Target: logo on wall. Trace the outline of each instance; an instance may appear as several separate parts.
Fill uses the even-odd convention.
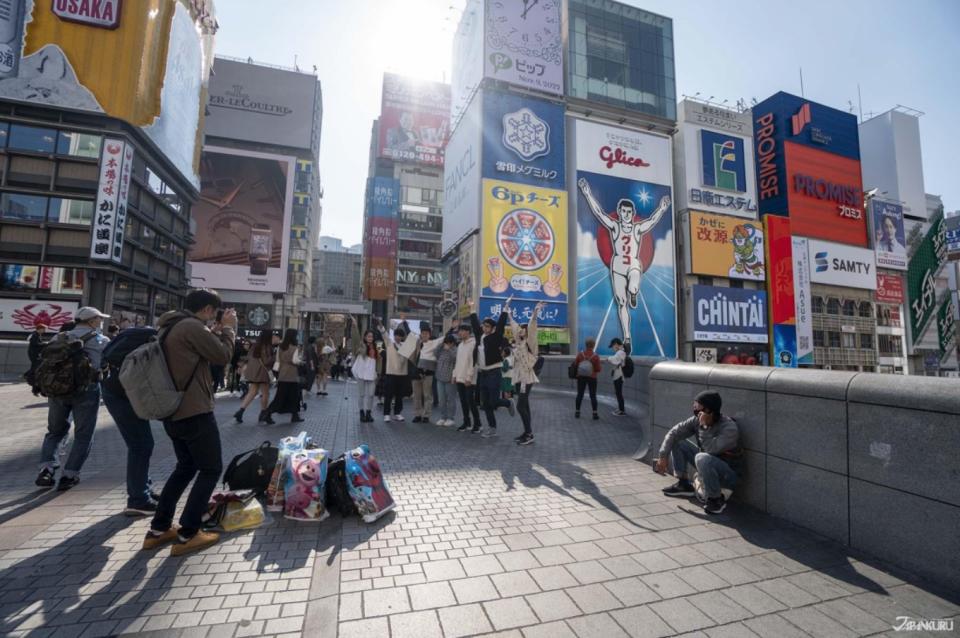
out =
[[[746,192],[746,166],[744,150],[744,142],[742,138],[736,137],[701,129],[701,144],[703,167],[703,185],[733,191]]]
[[[210,105],[217,107],[266,115],[282,117],[293,113],[293,109],[287,106],[279,104],[273,104],[252,98],[248,93],[244,92],[242,84],[235,84],[221,96],[210,95]]]
[[[828,254],[827,252],[819,252],[815,254],[816,268],[816,272],[824,272],[829,269]]]
[[[256,306],[247,313],[247,318],[251,325],[258,327],[262,327],[267,324],[270,319],[270,313],[264,306]]]
[[[64,20],[80,23],[99,28],[112,29],[116,28],[119,24],[121,0],[105,0],[86,2],[77,2],[77,0],[53,0],[51,10],[55,15]]]
[[[507,214],[499,223],[497,229],[497,241],[502,255],[510,265],[525,271],[536,270],[546,265],[554,255],[555,237],[552,227],[539,213],[528,209],[516,209]]]
[[[799,135],[808,124],[812,121],[811,115],[810,104],[806,102],[792,117],[792,133],[794,136]]]
[[[549,125],[531,110],[525,107],[513,113],[508,113],[503,116],[503,142],[505,146],[513,151],[524,160],[529,161],[547,155],[550,151],[549,137],[550,131]]]

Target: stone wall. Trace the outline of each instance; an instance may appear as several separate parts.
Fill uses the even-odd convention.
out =
[[[960,588],[960,383],[952,379],[841,372],[662,362],[650,372],[652,447],[655,453],[669,427],[691,415],[692,398],[703,389],[714,389],[722,395],[725,414],[737,419],[746,456],[746,475],[733,498],[953,587]]]

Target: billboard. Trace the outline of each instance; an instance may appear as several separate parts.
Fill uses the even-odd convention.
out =
[[[797,349],[797,365],[812,365],[814,361],[813,331],[812,322],[812,305],[810,275],[810,265],[807,239],[793,236],[792,241],[793,277],[795,304],[795,318]]]
[[[955,318],[956,312],[952,294],[947,294],[944,298],[937,312],[937,324],[939,344],[941,359],[955,346],[954,342],[956,335],[956,323]]]
[[[781,91],[753,107],[755,163],[759,210],[761,214],[794,215],[790,198],[793,187],[790,183],[793,178],[788,173],[787,144],[800,148],[793,153],[797,162],[813,159],[812,171],[801,175],[818,179],[827,177],[816,173],[817,157],[833,156],[835,164],[829,169],[840,173],[844,180],[834,180],[826,194],[832,195],[852,186],[861,189],[859,138],[856,116],[807,100]],[[806,236],[817,236],[801,230],[795,227],[793,231]],[[852,243],[865,246],[865,225],[862,239]],[[812,190],[816,191],[826,186],[814,184]],[[858,205],[845,204],[850,207],[862,206],[862,197]],[[822,237],[843,241],[838,237]],[[808,185],[805,178],[800,184]],[[850,162],[838,162],[843,158]]]
[[[769,215],[763,219],[766,239],[766,259],[767,263],[771,337],[773,365],[777,367],[797,367],[797,351],[796,306],[795,302],[791,228],[790,219]]]
[[[444,162],[444,150],[449,135],[450,111],[450,86],[442,83],[416,80],[385,72],[383,82],[382,105],[379,123],[378,156],[396,161],[411,162],[442,166]]]
[[[6,298],[0,300],[0,332],[18,332],[25,333],[32,332],[37,324],[47,325],[54,333],[63,325],[74,320],[75,313],[78,309],[78,303],[67,301],[45,301],[26,299],[14,299]]]
[[[484,64],[483,57],[484,48],[483,44],[483,10],[484,0],[467,0],[462,13],[453,41],[451,84],[451,126],[455,132],[458,128],[460,119],[470,103],[482,80]]]
[[[906,270],[908,261],[904,227],[903,208],[900,204],[872,199],[871,204],[871,218],[877,267],[900,270]]]
[[[192,267],[192,278],[200,286],[233,290],[285,292],[286,288],[295,162],[295,157],[216,147],[205,147],[201,160],[201,198],[191,209],[196,224],[195,242],[187,255]]]
[[[691,273],[759,281],[765,281],[764,237],[762,223],[723,216],[691,211],[689,215],[690,233],[689,247],[691,262]]]
[[[484,76],[531,89],[559,95],[563,94],[563,33],[561,17],[561,0],[542,0],[538,2],[503,2],[499,0],[487,0],[485,20]]]
[[[947,253],[948,260],[960,260],[960,214],[955,214],[944,219],[944,235]]]
[[[920,341],[937,308],[936,277],[946,258],[946,242],[944,236],[944,216],[938,216],[932,222],[925,236],[910,258],[907,275],[907,294],[909,301],[909,321],[912,344]]]
[[[518,95],[496,91],[483,91],[483,144],[482,169],[484,178],[505,180],[526,184],[560,188],[565,187],[564,111],[562,105]]]
[[[756,343],[768,343],[766,291],[698,285],[694,285],[692,289],[693,309],[693,338],[698,341],[722,341]]]
[[[478,92],[464,113],[446,148],[444,167],[444,195],[442,237],[442,249],[444,253],[450,250],[466,235],[479,227],[480,215],[480,192],[481,178],[480,159],[482,143],[482,94]]]
[[[808,242],[811,267],[811,282],[840,286],[876,290],[877,282],[875,255],[872,250],[841,244],[810,239]]]
[[[787,141],[785,147],[788,209],[793,231],[800,235],[860,246],[868,247],[867,222],[863,209],[863,194],[859,161],[836,155]]]
[[[609,339],[616,336],[629,343],[633,355],[676,358],[677,342],[671,146],[669,138],[575,119],[574,136],[577,184],[577,288],[578,344],[588,337],[596,337],[599,353],[607,353]]]
[[[568,295],[567,222],[567,195],[565,191],[541,188],[485,179],[483,183],[482,264],[482,297],[561,303],[566,303]]]
[[[877,279],[876,302],[881,303],[899,305],[903,304],[905,299],[903,277],[899,275],[892,274],[878,273]]]
[[[97,196],[91,230],[90,260],[99,261],[111,261],[118,264],[122,262],[123,239],[126,223],[127,203],[134,153],[133,145],[120,138],[104,138],[101,151]]]
[[[563,303],[546,303],[538,315],[538,326],[551,327],[562,327],[568,325],[567,305]],[[510,305],[511,314],[516,321],[521,324],[530,322],[537,302],[528,300],[514,300]],[[498,317],[504,308],[505,299],[481,297],[477,312],[479,317]]]
[[[365,257],[365,298],[369,300],[388,300],[393,298],[395,294],[396,272],[396,257]]]

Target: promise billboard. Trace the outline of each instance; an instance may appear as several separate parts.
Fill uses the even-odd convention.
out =
[[[396,161],[413,162],[437,166],[444,165],[444,151],[449,134],[450,110],[450,88],[447,84],[415,80],[386,72],[383,79],[382,105],[379,123],[378,156]]]

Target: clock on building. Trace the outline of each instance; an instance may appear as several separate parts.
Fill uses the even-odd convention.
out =
[[[560,8],[561,0],[487,0],[486,34],[488,57],[488,64],[508,70],[511,66],[523,74],[525,67],[531,67],[533,73],[544,74],[543,70],[536,70],[536,64],[560,67],[562,63],[561,13]]]

